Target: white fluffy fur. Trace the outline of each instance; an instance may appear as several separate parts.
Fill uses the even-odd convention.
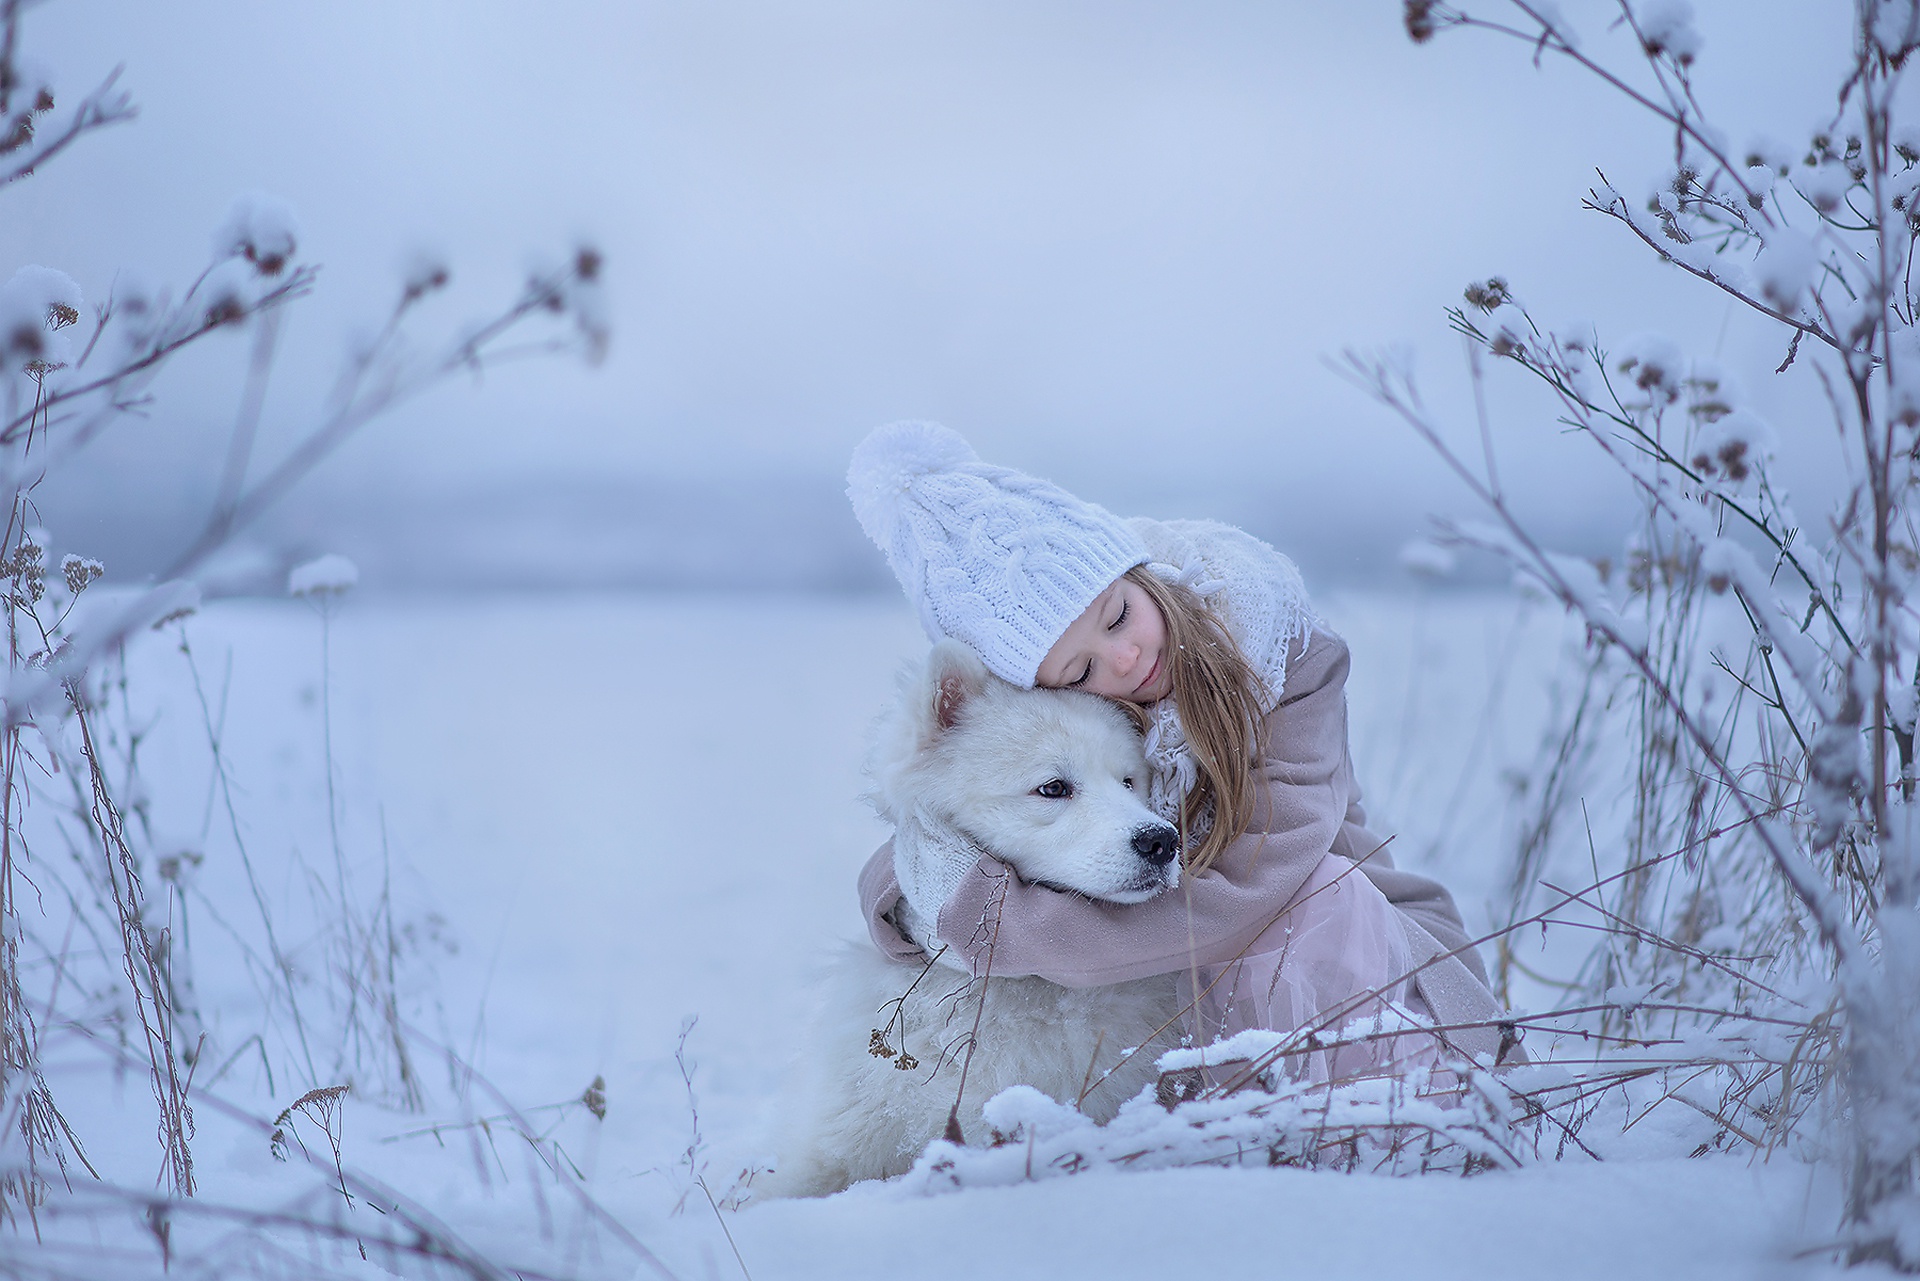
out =
[[[1124,713],[1099,697],[1063,691],[1020,690],[992,676],[964,646],[943,641],[923,670],[908,677],[875,742],[870,801],[896,828],[895,858],[903,888],[943,883],[928,867],[963,850],[968,867],[982,849],[1013,865],[1024,878],[1114,902],[1139,902],[1176,883],[1178,861],[1139,851],[1173,832],[1143,804],[1147,774],[1139,736]],[[771,1195],[825,1195],[861,1180],[899,1175],[944,1128],[955,1096],[981,989],[945,957],[927,970],[891,963],[863,943],[837,957],[821,987],[822,1006],[779,1119],[779,1168],[758,1188]],[[1067,1104],[1174,1015],[1174,980],[1169,976],[1100,988],[1068,989],[1035,977],[990,979],[959,1120],[969,1143],[991,1139],[980,1109],[1008,1086],[1026,1083]],[[1159,1043],[1140,1050],[1085,1099],[1084,1110],[1102,1122],[1151,1078],[1155,1058],[1173,1042],[1162,1032]],[[909,933],[927,940],[940,903],[907,901],[902,912]],[[869,1050],[875,1028],[918,1063],[908,1071]],[[1055,779],[1069,786],[1067,797],[1038,794]]]

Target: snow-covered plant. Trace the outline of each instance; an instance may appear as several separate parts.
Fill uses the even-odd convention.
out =
[[[941,1139],[928,1144],[903,1182],[909,1191],[927,1194],[1051,1179],[1098,1171],[1211,1167],[1276,1167],[1404,1175],[1470,1175],[1481,1171],[1516,1168],[1555,1150],[1555,1135],[1545,1113],[1529,1109],[1510,1083],[1491,1073],[1463,1065],[1459,1079],[1437,1086],[1423,1069],[1404,1075],[1385,1075],[1328,1086],[1281,1083],[1195,1090],[1192,1097],[1144,1092],[1129,1101],[1104,1125],[1028,1086],[1013,1086],[988,1101],[983,1112],[992,1132],[984,1144],[968,1146]],[[1163,1086],[1187,1070],[1162,1059]]]
[[[311,409],[311,426],[280,458],[257,458],[255,430],[284,309],[314,289],[318,269],[300,259],[300,228],[285,202],[257,194],[241,197],[215,232],[207,268],[179,291],[119,284],[108,299],[90,304],[73,278],[49,266],[7,263],[0,277],[0,611],[7,637],[0,673],[0,1220],[38,1223],[73,1161],[87,1165],[81,1137],[56,1106],[60,1082],[44,1045],[49,1019],[105,1052],[116,1074],[138,1064],[152,1087],[162,1159],[159,1193],[137,1192],[166,1259],[168,1202],[194,1195],[193,1108],[221,1062],[252,1052],[268,1064],[285,1050],[265,1029],[218,1031],[196,1008],[186,925],[202,855],[155,835],[140,762],[145,726],[127,696],[123,641],[183,618],[200,605],[196,575],[239,533],[360,427],[447,378],[536,350],[600,356],[607,336],[597,293],[603,263],[591,247],[527,281],[516,297],[437,348],[410,340],[415,313],[449,282],[445,266],[429,263],[405,276],[374,335],[349,353],[331,396]],[[153,532],[157,540],[179,536],[170,566],[156,586],[122,587],[81,547],[58,557],[34,496],[43,478],[73,467],[81,448],[152,402],[158,376],[217,333],[251,332],[255,358],[214,500],[198,530]],[[82,137],[135,115],[113,77],[71,107],[22,52],[23,0],[0,0],[0,186],[34,172]],[[359,917],[343,877],[338,890],[348,941],[367,955],[322,965],[323,980],[343,983],[344,1024],[323,1031],[350,1051],[365,1027],[393,1041],[401,1101],[419,1101],[391,1000],[396,929],[387,903]],[[285,1001],[303,1048],[323,1034],[302,1024],[294,967],[248,864],[258,922],[215,921],[239,942],[271,1008]],[[334,595],[352,585],[352,567],[332,557],[295,571],[292,591]],[[308,1090],[338,1089],[318,1047],[277,1064]],[[219,795],[232,816],[231,771],[196,668]]]
[[[1479,349],[1546,387],[1566,424],[1632,483],[1641,517],[1622,558],[1596,562],[1553,552],[1527,527],[1492,461],[1458,452],[1401,361],[1349,354],[1344,369],[1440,452],[1492,519],[1449,527],[1453,541],[1495,551],[1584,622],[1591,647],[1527,825],[1514,880],[1516,919],[1543,893],[1549,828],[1579,790],[1568,774],[1601,767],[1623,727],[1632,747],[1623,764],[1632,804],[1613,841],[1578,833],[1582,857],[1605,862],[1598,886],[1571,894],[1600,938],[1575,989],[1586,1035],[1681,1047],[1745,1026],[1774,1051],[1687,1065],[1667,1093],[1714,1117],[1717,1142],[1767,1150],[1796,1137],[1840,1160],[1847,1183],[1844,1241],[1849,1258],[1920,1271],[1920,838],[1916,831],[1914,733],[1920,698],[1920,473],[1920,301],[1910,267],[1920,234],[1920,121],[1908,121],[1906,73],[1920,42],[1920,2],[1859,0],[1850,9],[1854,55],[1836,85],[1832,117],[1804,138],[1737,142],[1696,96],[1693,71],[1708,50],[1682,0],[1617,0],[1610,31],[1627,49],[1592,51],[1551,4],[1518,0],[1483,7],[1405,0],[1405,28],[1417,43],[1454,29],[1490,32],[1585,69],[1653,115],[1673,153],[1663,181],[1641,200],[1599,178],[1585,204],[1706,288],[1780,326],[1783,374],[1817,378],[1828,394],[1832,422],[1782,424],[1781,430],[1832,443],[1848,483],[1834,510],[1804,524],[1770,464],[1777,434],[1724,369],[1660,335],[1611,336],[1551,322],[1502,278],[1472,284],[1451,323]]]

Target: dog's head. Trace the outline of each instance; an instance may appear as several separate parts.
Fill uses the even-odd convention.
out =
[[[1147,770],[1140,734],[1125,712],[1100,696],[1065,690],[1022,690],[992,675],[967,647],[945,640],[932,649],[924,669],[903,679],[901,697],[883,725],[871,769],[876,809],[897,824],[916,813],[953,827],[1032,881],[1118,903],[1141,902],[1178,883],[1178,832],[1145,805]]]

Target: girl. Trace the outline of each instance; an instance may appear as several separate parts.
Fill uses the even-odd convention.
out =
[[[933,933],[977,975],[1036,975],[1066,986],[1089,986],[1176,972],[1195,1011],[1200,1044],[1247,1029],[1337,1028],[1396,1001],[1437,1023],[1452,1051],[1497,1057],[1505,1050],[1484,969],[1450,895],[1437,881],[1395,868],[1385,840],[1368,830],[1348,752],[1345,692],[1348,648],[1312,611],[1293,562],[1243,531],[1207,521],[1122,520],[1039,479],[981,462],[958,435],[930,423],[896,423],[873,432],[854,452],[848,492],[865,531],[881,548],[931,636],[967,643],[995,674],[1019,686],[1081,689],[1121,702],[1142,725],[1149,764],[1148,803],[1183,832],[1181,886],[1141,905],[1116,906],[1024,882],[996,859],[956,860],[913,894],[918,903],[941,903]],[[894,960],[925,960],[893,922],[901,897],[889,843],[861,873],[860,899],[874,942]],[[1313,1054],[1295,1069],[1325,1080],[1382,1068],[1395,1050],[1381,1040]]]

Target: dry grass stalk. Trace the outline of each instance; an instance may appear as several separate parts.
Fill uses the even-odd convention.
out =
[[[1832,119],[1789,147],[1763,140],[1734,152],[1695,94],[1694,61],[1702,45],[1682,11],[1620,3],[1617,32],[1632,45],[1617,65],[1579,41],[1556,11],[1520,0],[1488,9],[1420,0],[1407,4],[1407,31],[1418,42],[1453,27],[1526,41],[1535,58],[1565,59],[1654,115],[1672,149],[1672,166],[1645,204],[1627,199],[1600,175],[1586,206],[1621,226],[1663,262],[1783,329],[1782,372],[1809,369],[1827,395],[1837,431],[1826,438],[1851,488],[1823,528],[1802,522],[1768,476],[1769,435],[1722,369],[1647,336],[1610,346],[1591,329],[1557,328],[1538,319],[1503,278],[1472,285],[1450,320],[1468,342],[1477,395],[1482,351],[1531,377],[1551,396],[1561,422],[1620,469],[1641,502],[1641,520],[1622,564],[1557,555],[1538,541],[1501,485],[1483,415],[1480,460],[1464,453],[1420,398],[1403,361],[1349,354],[1341,369],[1426,439],[1491,516],[1491,523],[1452,526],[1453,540],[1492,551],[1565,604],[1593,641],[1588,680],[1605,714],[1562,722],[1551,758],[1582,761],[1624,737],[1630,804],[1616,831],[1587,832],[1590,863],[1623,869],[1606,891],[1577,897],[1597,942],[1581,972],[1560,982],[1597,1012],[1592,1034],[1626,1037],[1651,1013],[1678,1043],[1729,1026],[1756,1040],[1783,1025],[1800,1029],[1778,1055],[1704,1066],[1659,1095],[1703,1110],[1721,1127],[1715,1135],[1768,1153],[1795,1139],[1817,1095],[1832,1098],[1849,1191],[1844,1236],[1849,1259],[1920,1271],[1912,1228],[1920,1218],[1920,957],[1911,941],[1920,918],[1914,726],[1920,695],[1920,560],[1912,532],[1920,489],[1919,302],[1909,266],[1920,230],[1920,138],[1902,118],[1904,77],[1920,47],[1920,2],[1893,0],[1851,7],[1852,60],[1838,83]],[[1516,864],[1516,915],[1533,893],[1543,849],[1522,845]],[[1544,787],[1532,831],[1544,833],[1562,819],[1571,790]],[[1692,1086],[1712,1076],[1719,1101],[1705,1104]]]
[[[90,815],[107,867],[107,877],[118,922],[124,970],[145,1044],[150,1082],[158,1110],[164,1181],[175,1196],[191,1197],[196,1189],[189,1143],[195,1126],[188,1098],[190,1075],[182,1079],[174,1038],[174,1013],[158,956],[165,950],[164,939],[157,944],[145,922],[147,901],[136,861],[126,841],[121,816],[110,795],[95,745],[84,697],[77,683],[69,682],[68,694],[82,737],[82,750],[89,773],[92,804]]]
[[[367,1084],[389,1082],[401,1106],[425,1105],[399,995],[406,928],[396,922],[383,846],[381,888],[371,908],[355,892],[332,804],[334,875],[314,897],[318,915],[333,924],[326,963],[307,967],[289,946],[245,842],[220,724],[180,629],[208,739],[214,784],[259,919],[228,921],[196,884],[192,865],[205,855],[155,848],[123,658],[115,688],[110,670],[128,637],[190,614],[199,597],[190,584],[171,580],[70,626],[72,605],[104,570],[73,554],[52,574],[32,492],[43,476],[66,469],[93,439],[149,404],[149,389],[162,369],[221,329],[255,326],[254,354],[218,491],[202,527],[172,563],[170,580],[194,573],[356,430],[449,377],[531,354],[572,351],[597,359],[607,338],[594,293],[603,268],[598,252],[582,248],[555,270],[533,275],[509,303],[436,353],[414,354],[406,333],[416,305],[448,283],[444,266],[406,280],[373,341],[359,348],[309,432],[247,485],[261,400],[277,347],[281,310],[312,290],[316,269],[296,260],[292,228],[236,208],[239,239],[217,251],[241,262],[215,261],[176,298],[123,289],[83,318],[77,286],[56,271],[32,268],[51,301],[19,312],[11,298],[0,346],[0,491],[7,501],[0,564],[7,646],[0,709],[0,1126],[0,1214],[18,1230],[24,1208],[33,1225],[139,1207],[163,1270],[226,1276],[239,1255],[296,1273],[326,1270],[282,1255],[275,1234],[285,1227],[311,1241],[363,1236],[369,1246],[453,1276],[506,1275],[400,1196],[355,1175],[340,1153],[338,1086],[311,1090],[290,1110],[328,1135],[335,1197],[383,1206],[379,1230],[347,1232],[316,1217],[197,1205],[192,1151],[194,1105],[240,1114],[193,1083],[205,1049],[215,1053],[213,1080],[255,1055],[272,1089],[276,1072],[321,1088],[321,1045],[334,1044]],[[44,1028],[145,1071],[156,1102],[165,1196],[65,1180],[70,1155],[94,1173],[48,1082]],[[0,0],[0,186],[42,165],[82,137],[134,114],[114,74],[63,117],[51,115],[54,93],[21,56],[24,0]],[[235,943],[265,1005],[258,1027],[225,1022],[228,1040],[204,1033],[194,991],[188,905]],[[220,1259],[182,1254],[176,1222],[222,1217],[236,1229]],[[664,1273],[648,1250],[602,1211],[592,1221]],[[66,808],[30,804],[63,773],[73,798]],[[49,1238],[30,1264],[58,1276],[60,1244]],[[32,859],[34,844],[64,841],[72,861]],[[65,912],[51,939],[40,936],[47,918],[29,905]],[[554,1176],[585,1198],[559,1162]],[[166,892],[149,896],[156,872]]]

